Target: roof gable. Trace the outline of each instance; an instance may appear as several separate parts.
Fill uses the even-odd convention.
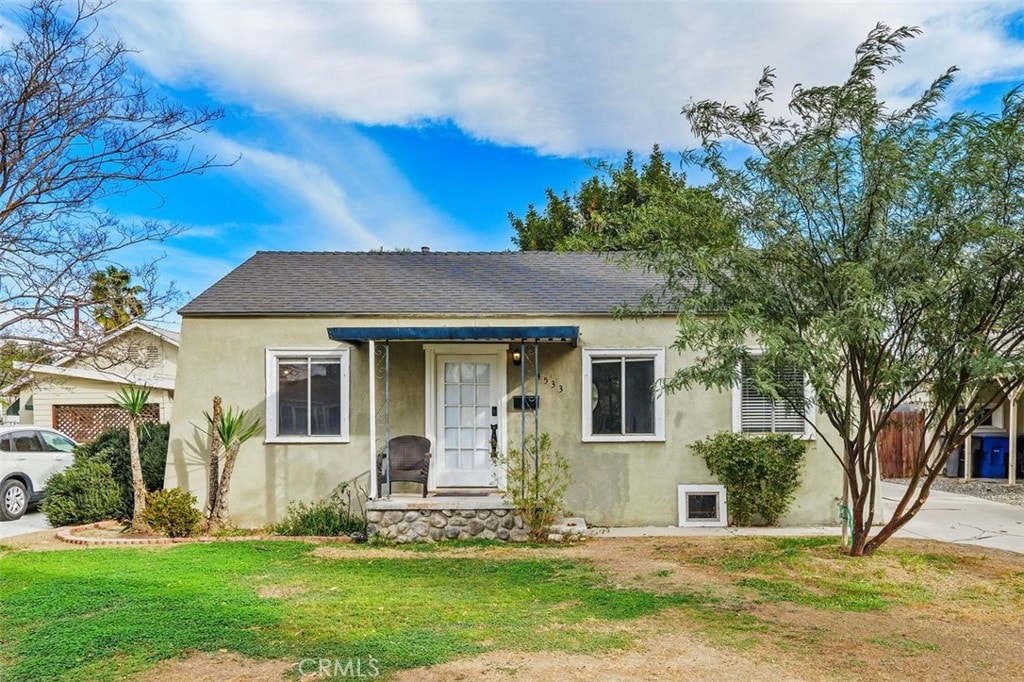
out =
[[[660,281],[656,275],[622,267],[621,254],[538,252],[258,252],[178,311],[183,315],[350,315],[495,314],[518,315],[570,314],[606,314],[623,303],[634,304]]]

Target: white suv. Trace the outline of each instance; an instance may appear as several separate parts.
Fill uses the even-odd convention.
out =
[[[26,425],[2,425],[0,429],[0,521],[16,520],[24,514],[30,504],[42,500],[45,484],[51,475],[64,470],[71,465],[76,444],[73,440],[56,430]]]

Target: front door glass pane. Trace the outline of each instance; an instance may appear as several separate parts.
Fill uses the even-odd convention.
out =
[[[445,450],[445,463],[448,468],[463,470],[489,469],[491,412],[490,407],[490,363],[466,362],[445,362],[443,374],[444,378]],[[457,417],[458,423],[453,423]]]

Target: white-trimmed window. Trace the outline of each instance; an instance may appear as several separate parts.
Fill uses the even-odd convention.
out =
[[[795,395],[803,395],[807,402],[806,415],[792,408],[790,404],[783,400],[776,400],[758,390],[753,381],[754,364],[759,360],[755,357],[741,363],[741,381],[739,386],[734,386],[732,390],[733,404],[733,431],[738,432],[756,434],[771,433],[788,433],[800,436],[812,436],[814,432],[811,422],[814,417],[813,406],[810,400],[810,389],[803,372],[794,367],[782,367],[780,379],[787,391]]]
[[[268,349],[266,353],[266,418],[268,442],[349,442],[349,349],[339,349],[324,351],[285,349]]]
[[[664,441],[664,396],[655,387],[656,383],[664,379],[664,348],[594,348],[583,350],[583,441]]]

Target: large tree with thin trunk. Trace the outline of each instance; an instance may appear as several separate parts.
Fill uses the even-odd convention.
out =
[[[999,113],[941,115],[940,105],[956,71],[951,67],[906,106],[892,107],[879,99],[876,78],[899,62],[906,42],[920,32],[914,28],[891,29],[880,23],[858,47],[851,75],[839,85],[793,88],[787,113],[774,103],[775,75],[767,68],[750,102],[738,106],[711,101],[691,102],[683,111],[702,146],[687,157],[713,177],[709,186],[723,205],[722,219],[699,225],[680,219],[671,195],[649,203],[632,216],[650,241],[637,259],[665,276],[666,284],[644,307],[679,310],[677,348],[696,353],[696,360],[667,380],[668,389],[699,385],[723,389],[738,382],[741,364],[749,362],[759,391],[802,413],[810,402],[817,439],[843,469],[852,520],[852,555],[871,554],[920,510],[947,458],[981,419],[995,384],[1009,392],[1021,385],[1024,333],[1024,95],[1016,89],[1005,96]],[[878,439],[896,410],[909,402],[923,406],[925,426],[910,486],[890,520],[877,520]],[[792,390],[792,370],[803,372],[812,391]]]
[[[202,172],[214,164],[213,158],[195,154],[188,140],[221,115],[216,111],[184,107],[155,92],[130,68],[128,47],[103,35],[100,24],[104,0],[63,3],[53,0],[35,0],[20,13],[20,26],[6,26],[0,44],[0,338],[43,346],[59,354],[93,351],[104,330],[87,325],[75,326],[75,311],[89,303],[93,273],[117,262],[121,253],[141,243],[162,240],[178,232],[177,227],[156,221],[122,221],[105,208],[104,199],[144,186],[150,187],[182,175]],[[150,311],[167,300],[168,290],[155,285],[155,270],[151,264],[133,268],[132,275],[139,284],[142,308]],[[13,377],[4,376],[0,384],[8,384]]]

